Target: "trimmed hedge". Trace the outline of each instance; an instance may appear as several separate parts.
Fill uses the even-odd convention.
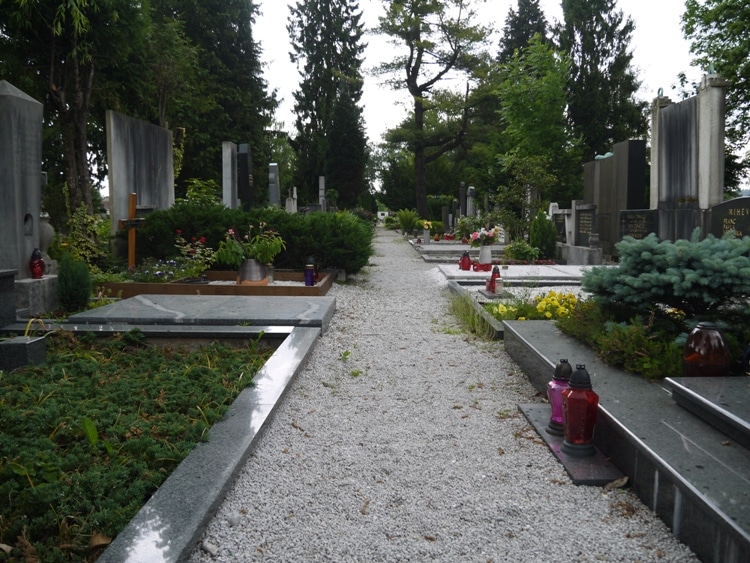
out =
[[[302,270],[312,256],[321,269],[342,269],[348,274],[356,273],[367,264],[372,254],[373,223],[347,211],[332,213],[314,212],[306,214],[290,214],[279,208],[256,209],[249,212],[227,208],[221,205],[202,206],[179,203],[169,209],[152,213],[147,217],[138,233],[138,261],[150,257],[162,259],[177,255],[179,250],[174,246],[176,231],[181,229],[184,239],[206,237],[206,246],[217,249],[227,230],[233,227],[242,237],[251,225],[258,226],[261,222],[279,232],[286,244],[286,250],[281,252],[274,261],[275,268]]]

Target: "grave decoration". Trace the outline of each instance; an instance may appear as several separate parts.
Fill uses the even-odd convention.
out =
[[[702,321],[691,331],[685,343],[683,361],[683,374],[688,377],[709,377],[729,375],[732,359],[732,354],[725,338],[715,323],[707,321]]]
[[[563,436],[564,425],[562,392],[568,388],[568,384],[573,370],[567,359],[560,359],[558,363],[555,367],[553,379],[548,382],[547,387],[547,395],[551,408],[551,413],[549,422],[547,428],[547,432],[552,435]]]
[[[563,409],[563,429],[564,439],[561,451],[574,457],[587,457],[595,454],[595,449],[592,443],[596,420],[599,398],[597,394],[593,391],[590,376],[583,364],[578,364],[571,375],[568,388],[562,391]]]

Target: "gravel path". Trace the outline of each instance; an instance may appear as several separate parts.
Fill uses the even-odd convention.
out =
[[[480,341],[462,332],[448,312],[450,295],[436,267],[424,263],[401,236],[378,228],[371,266],[345,284],[336,284],[329,295],[336,296],[337,310],[330,328],[312,354],[309,363],[291,387],[234,486],[204,534],[204,545],[193,552],[190,562],[285,561],[697,561],[688,548],[676,541],[664,524],[630,492],[572,485],[564,470],[516,408],[517,404],[542,401],[500,344]]]

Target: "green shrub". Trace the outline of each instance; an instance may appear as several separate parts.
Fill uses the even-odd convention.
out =
[[[531,263],[539,257],[539,249],[532,246],[524,240],[519,240],[507,245],[504,250],[504,256],[512,260],[525,261]]]
[[[92,284],[88,268],[84,260],[72,258],[70,254],[66,253],[62,258],[59,267],[57,283],[57,295],[61,308],[66,312],[70,313],[82,310],[86,308],[90,299],[92,290]]]
[[[719,321],[727,309],[746,308],[750,293],[750,237],[717,239],[711,235],[700,241],[697,228],[690,240],[659,241],[653,233],[640,241],[628,236],[616,245],[620,258],[617,267],[598,267],[584,274],[582,281],[583,289],[607,300],[629,306],[639,311],[676,309],[683,312],[687,319],[699,318]]]
[[[410,233],[416,228],[419,217],[415,209],[402,209],[397,212],[397,218],[399,222],[401,229],[403,233]]]
[[[548,259],[555,259],[557,232],[553,222],[547,218],[546,214],[540,210],[530,225],[529,242],[532,247],[539,249],[539,258]]]
[[[399,228],[399,221],[394,217],[390,215],[388,215],[384,217],[384,227],[387,229],[395,229]]]
[[[175,247],[176,230],[181,230],[185,239],[205,237],[207,247],[217,249],[230,227],[242,237],[251,231],[251,226],[257,227],[262,223],[278,232],[286,244],[286,249],[275,257],[274,267],[299,270],[304,269],[309,257],[313,257],[322,269],[341,269],[352,275],[367,264],[372,253],[373,222],[369,219],[363,219],[352,212],[291,214],[280,208],[260,208],[247,212],[218,205],[195,205],[188,202],[180,202],[168,210],[154,212],[148,216],[138,234],[138,253],[139,263],[149,258],[163,260],[175,258],[180,251]],[[216,263],[214,269],[232,269],[229,265]]]

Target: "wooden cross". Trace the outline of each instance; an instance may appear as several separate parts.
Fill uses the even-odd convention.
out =
[[[136,252],[136,231],[142,224],[145,219],[136,217],[137,207],[137,193],[130,193],[129,198],[129,203],[128,220],[119,220],[119,228],[122,229],[128,228],[128,269],[131,270],[135,268]]]

